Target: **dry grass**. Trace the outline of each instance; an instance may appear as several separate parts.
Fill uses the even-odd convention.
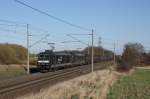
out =
[[[26,72],[24,68],[24,66],[18,65],[0,65],[0,80],[2,80],[12,78],[23,75],[27,74],[26,73]]]
[[[60,83],[47,89],[44,89],[40,91],[42,92],[35,94],[31,94],[27,96],[23,96],[18,98],[19,99],[105,99],[110,87],[116,79],[117,76],[112,72],[111,72],[108,70],[102,70],[89,74],[73,79],[62,83]]]
[[[137,69],[150,69],[150,65],[141,67],[140,66],[138,67],[134,67]]]

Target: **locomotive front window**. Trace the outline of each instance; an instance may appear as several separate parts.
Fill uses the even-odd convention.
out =
[[[45,55],[45,58],[49,58],[49,56],[47,55]]]
[[[39,55],[40,58],[44,57],[44,55]]]
[[[49,59],[49,55],[43,54],[41,54],[41,56],[40,54],[38,58],[44,60]]]

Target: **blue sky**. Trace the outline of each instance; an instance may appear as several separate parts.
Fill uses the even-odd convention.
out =
[[[139,42],[143,44],[147,49],[150,48],[150,38],[149,40],[150,34],[150,0],[20,0],[34,7],[42,10],[50,14],[68,21],[75,24],[91,29],[93,28],[95,33],[94,38],[95,45],[97,45],[99,35],[102,39],[102,45],[106,48],[113,49],[113,43],[116,42],[117,44],[117,51],[120,52],[123,46],[122,45],[128,42]],[[38,27],[42,29],[47,31],[51,36],[47,39],[51,42],[56,42],[55,46],[57,50],[66,49],[75,49],[79,47],[84,47],[86,46],[78,43],[73,43],[63,44],[59,42],[73,40],[65,35],[71,33],[78,33],[76,34],[83,33],[87,34],[90,32],[71,27],[68,25],[52,19],[46,16],[34,11],[31,9],[21,5],[17,3],[13,0],[1,0],[0,7],[0,19],[9,20],[24,23],[28,23],[31,25],[30,32],[35,34],[42,33],[48,33],[41,30],[33,29],[32,26]],[[1,34],[1,42],[15,42],[20,43],[25,45],[25,29],[20,29],[20,27],[13,27],[13,30],[17,30],[24,33],[16,35],[13,33],[6,31],[0,31]],[[37,45],[31,50],[41,50],[47,46],[41,43]],[[87,36],[75,36],[85,42],[90,42],[90,38]],[[3,28],[8,29],[12,29],[12,27],[0,26],[0,30]],[[39,37],[32,37],[35,41],[41,38]],[[11,39],[8,39],[9,35]]]

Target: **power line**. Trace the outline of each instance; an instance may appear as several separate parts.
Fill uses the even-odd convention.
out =
[[[4,31],[9,32],[16,34],[21,34],[22,36],[21,32],[17,31],[16,29],[14,30],[7,29],[0,27],[0,31]],[[23,31],[22,33],[24,33]]]
[[[69,35],[81,35],[79,36],[83,35],[81,36],[90,35],[92,34],[74,34],[70,33]]]
[[[88,31],[90,31],[92,30],[84,27],[82,27],[80,26],[69,22],[67,21],[54,16],[48,13],[33,7],[21,1],[17,0],[14,0],[20,4],[25,6],[31,9],[33,9],[33,10],[38,12],[49,17],[53,19],[61,22],[69,25],[73,27],[77,28]]]
[[[0,19],[0,23],[1,22],[5,23],[3,22],[8,23],[15,24],[16,26],[20,26],[25,27],[26,25],[25,24],[27,23],[21,23],[13,21],[8,20]]]
[[[6,26],[19,27],[26,27],[24,25],[14,24],[6,24],[0,23],[1,26]]]
[[[18,25],[14,25],[6,24],[0,24],[2,26],[16,26]]]
[[[81,41],[79,41],[64,41],[60,43],[71,43],[76,42],[74,43],[79,42]]]
[[[26,27],[25,23],[17,22],[8,20],[0,19],[0,26],[1,26],[16,27],[14,28],[18,27],[16,28],[21,27],[19,28],[23,27],[26,28]],[[30,25],[30,30],[31,30],[33,31],[31,32],[36,31],[36,34],[34,34],[32,33],[33,36],[41,36],[44,34],[42,33],[43,31],[45,35],[46,34],[49,32],[45,30],[34,26],[32,25]],[[10,32],[17,33],[17,30],[16,29],[14,30],[5,29],[0,27],[0,31],[5,31]],[[37,32],[41,33],[39,34],[37,34]],[[39,31],[40,31],[41,32],[39,32]]]
[[[5,31],[9,32],[16,33],[16,30],[12,30],[3,28],[0,27],[0,31]]]
[[[81,43],[85,45],[89,45],[88,44],[72,36],[68,34],[67,36],[71,37],[72,39],[76,40]]]
[[[48,33],[48,30],[45,30],[35,26],[31,25],[30,24],[30,28],[34,31],[38,32],[41,31],[47,33]]]
[[[30,34],[34,37],[40,37],[44,35],[42,34],[32,34],[34,33]]]
[[[6,36],[8,38],[10,39],[8,40],[21,40],[19,41],[24,40],[26,39],[22,36],[14,35],[2,34],[4,33],[0,32],[0,35],[4,40]],[[16,38],[17,38],[18,39],[16,39]]]
[[[26,28],[26,24],[28,23],[24,23],[12,21],[8,20],[0,19],[0,26],[6,26],[10,27],[8,26],[13,27],[22,27]],[[38,31],[45,32],[47,35],[48,31],[43,29],[42,29],[38,27],[36,27],[32,25],[30,25],[30,31],[32,28],[32,31],[40,32]],[[42,34],[41,33],[41,35],[42,35]]]
[[[29,47],[31,47],[40,42],[44,39],[45,39],[50,35],[48,34],[46,35],[39,40],[30,45]]]

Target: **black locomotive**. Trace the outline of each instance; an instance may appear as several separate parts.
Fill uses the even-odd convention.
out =
[[[45,52],[41,52],[38,54],[38,58],[37,65],[41,72],[42,71],[46,71],[44,70],[50,71],[55,70],[59,68],[65,68],[74,66],[78,66],[82,65],[87,64],[86,57],[86,55],[81,52],[75,51],[64,51],[54,52],[50,50],[45,50]]]

